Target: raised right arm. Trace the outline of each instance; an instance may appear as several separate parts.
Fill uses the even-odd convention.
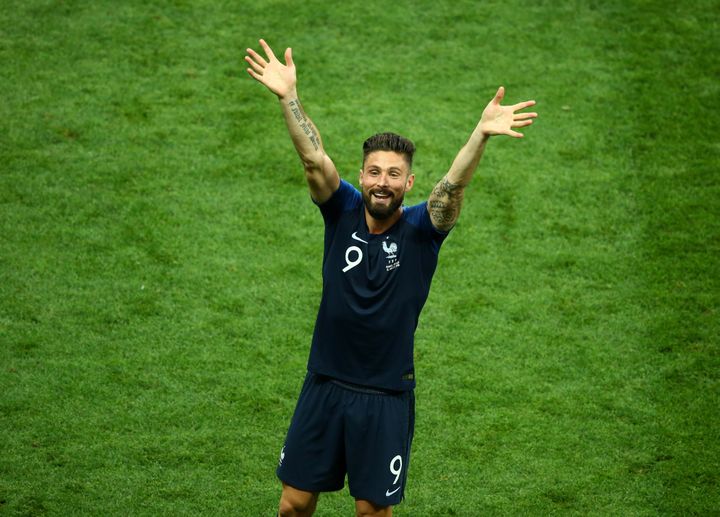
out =
[[[310,192],[314,200],[319,203],[326,202],[340,185],[340,177],[332,161],[326,153],[319,133],[316,127],[306,114],[299,100],[296,87],[296,70],[292,57],[292,51],[289,47],[285,52],[286,64],[282,64],[276,57],[267,43],[262,38],[259,42],[265,52],[267,60],[251,49],[247,49],[248,54],[244,59],[252,66],[246,70],[252,77],[265,86],[278,97],[290,136],[303,165]]]

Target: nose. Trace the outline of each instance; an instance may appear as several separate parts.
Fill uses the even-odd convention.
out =
[[[387,173],[381,173],[378,178],[377,182],[378,186],[387,186],[388,182],[388,177]]]

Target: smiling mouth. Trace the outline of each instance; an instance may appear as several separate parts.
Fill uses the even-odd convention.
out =
[[[392,195],[391,193],[383,192],[375,192],[371,194],[374,199],[375,199],[383,202],[388,200],[391,199]]]

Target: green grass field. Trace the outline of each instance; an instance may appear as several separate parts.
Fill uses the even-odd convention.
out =
[[[262,36],[277,49],[293,46],[301,95],[343,177],[355,181],[365,137],[386,129],[409,136],[418,146],[411,203],[422,201],[443,175],[499,85],[506,86],[508,104],[534,97],[540,117],[521,140],[493,139],[467,196],[461,219],[442,249],[438,271],[416,336],[417,424],[406,501],[395,509],[396,516],[563,515],[717,515],[720,511],[720,98],[720,3],[694,0],[682,6],[656,0],[538,2],[498,1],[292,2],[7,0],[0,11],[0,503],[0,515],[274,515],[280,490],[273,471],[303,377],[321,287],[322,221],[309,196],[275,99],[245,73],[244,50]],[[353,515],[353,501],[346,491],[321,496],[318,516]]]

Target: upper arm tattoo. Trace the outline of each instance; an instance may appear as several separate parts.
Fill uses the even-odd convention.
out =
[[[428,202],[428,207],[431,219],[436,228],[445,231],[450,229],[455,223],[459,215],[464,195],[464,186],[451,183],[446,176],[435,187],[432,192]]]

